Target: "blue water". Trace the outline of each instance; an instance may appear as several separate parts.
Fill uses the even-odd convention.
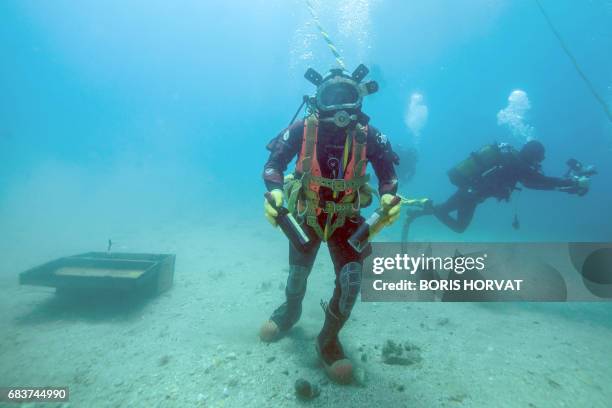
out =
[[[309,66],[323,72],[335,64],[303,0],[205,1],[67,1],[7,0],[0,3],[0,250],[5,260],[0,275],[12,280],[16,272],[55,255],[105,248],[108,238],[156,225],[248,222],[248,231],[269,228],[262,220],[262,169],[267,156],[266,143],[286,126],[304,95],[315,91],[302,75]],[[365,99],[364,110],[396,147],[414,147],[419,155],[415,177],[399,184],[402,195],[443,200],[455,190],[446,177],[447,170],[482,145],[498,141],[520,145],[526,139],[512,135],[508,127],[498,124],[497,113],[507,105],[510,93],[518,88],[528,95],[530,106],[523,120],[547,149],[544,173],[559,176],[566,171],[565,162],[571,156],[600,169],[586,197],[525,190],[509,204],[489,200],[479,208],[471,227],[462,235],[451,233],[433,219],[421,220],[412,230],[417,238],[436,240],[552,241],[610,241],[612,237],[612,183],[612,125],[551,32],[534,1],[484,0],[449,1],[334,0],[313,2],[321,23],[337,46],[350,71],[362,62],[371,68],[370,76],[381,84],[380,92]],[[580,66],[610,107],[612,103],[612,1],[541,0]],[[405,122],[412,94],[420,93],[429,113],[417,140]],[[226,244],[249,245],[228,230],[214,238]],[[384,239],[399,239],[399,223],[383,234]],[[515,210],[520,214],[522,227],[518,232],[510,227]]]
[[[135,209],[125,204],[140,194],[151,198],[146,207],[151,211],[198,211],[203,205],[241,198],[242,204],[259,201],[262,189],[259,174],[267,153],[263,145],[286,125],[303,95],[314,90],[301,76],[309,65],[323,72],[335,63],[310,19],[307,8],[301,1],[245,2],[219,4],[148,2],[10,2],[2,3],[2,66],[0,196],[5,217],[32,200],[14,194],[29,195],[47,183],[37,200],[58,200],[54,191],[65,189],[79,196],[71,205],[109,217]],[[506,129],[496,124],[496,112],[505,106],[508,94],[516,88],[527,92],[532,106],[527,119],[548,150],[545,170],[554,175],[564,171],[564,161],[571,156],[599,166],[602,175],[593,182],[592,192],[583,199],[543,193],[523,193],[519,203],[525,218],[523,235],[538,240],[609,240],[612,218],[601,216],[612,202],[612,195],[605,180],[610,171],[611,125],[562,51],[533,2],[366,2],[318,4],[321,21],[337,44],[350,70],[360,62],[370,66],[382,85],[380,93],[367,99],[364,109],[395,145],[411,146],[412,137],[403,120],[411,92],[422,93],[430,113],[420,139],[417,176],[399,189],[407,196],[431,196],[439,201],[452,190],[445,176],[448,168],[484,143],[513,140]],[[612,6],[607,0],[582,4],[566,1],[545,4],[572,51],[601,94],[609,101],[612,68],[610,19]],[[493,204],[484,206],[466,237],[503,237],[515,239],[506,221],[497,221],[498,211],[510,209]],[[105,190],[104,200],[111,201],[112,189],[129,196],[120,205],[114,202],[78,204],[86,184],[89,193]],[[75,208],[55,209],[64,217]],[[544,203],[555,199],[554,214]]]

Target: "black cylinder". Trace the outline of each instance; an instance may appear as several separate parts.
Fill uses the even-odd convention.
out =
[[[402,197],[395,196],[389,204],[388,208],[380,208],[377,210],[362,224],[358,228],[351,236],[347,242],[358,252],[361,253],[367,245],[372,227],[378,225],[389,210],[396,205],[400,203]]]
[[[310,246],[312,241],[310,238],[286,207],[277,207],[275,203],[274,198],[269,192],[265,192],[265,197],[269,204],[278,211],[278,216],[276,218],[277,223],[294,247],[302,252],[306,252]]]

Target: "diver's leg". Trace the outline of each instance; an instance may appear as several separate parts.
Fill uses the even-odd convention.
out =
[[[450,216],[450,212],[457,211],[464,206],[467,199],[466,195],[460,190],[458,190],[445,202],[439,205],[435,206],[433,212],[436,218],[452,230],[456,232],[463,232],[459,231],[460,227],[458,220]]]
[[[455,232],[462,233],[465,231],[470,224],[473,218],[478,202],[473,200],[465,200],[462,205],[457,211],[457,219],[455,225],[453,229]]]
[[[349,317],[360,292],[362,265],[362,256],[353,249],[347,242],[348,238],[354,232],[356,224],[347,221],[348,225],[336,231],[329,241],[328,245],[334,266],[336,278],[333,294],[325,310],[325,322],[317,338],[317,349],[331,379],[339,383],[349,383],[352,379],[352,364],[346,357],[338,336],[340,331]]]
[[[289,273],[285,289],[286,300],[272,314],[270,318],[262,327],[260,331],[260,338],[264,341],[275,341],[281,333],[288,330],[299,320],[302,310],[302,302],[306,292],[307,280],[314,262],[321,242],[318,240],[306,253],[297,250],[290,242],[289,247]]]

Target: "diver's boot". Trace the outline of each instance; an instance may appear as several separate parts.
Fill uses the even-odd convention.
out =
[[[298,322],[302,312],[302,302],[305,295],[307,278],[310,272],[310,267],[295,265],[290,265],[289,270],[289,274],[285,290],[286,297],[286,301],[275,310],[269,320],[264,323],[260,329],[259,336],[263,342],[273,342],[278,340],[292,327]]]
[[[353,364],[345,355],[341,344],[338,338],[338,332],[345,323],[327,309],[324,326],[317,338],[316,347],[317,352],[322,363],[329,378],[333,381],[340,384],[349,384],[353,378]]]
[[[277,324],[272,320],[267,320],[261,327],[259,332],[259,336],[262,341],[268,343],[276,341],[280,338],[280,330]]]

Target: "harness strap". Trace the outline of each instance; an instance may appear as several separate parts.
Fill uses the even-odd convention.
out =
[[[336,230],[344,225],[346,221],[346,213],[338,213],[333,223],[330,221],[334,218],[330,213],[327,218],[323,236],[325,241],[333,234]]]
[[[347,168],[350,156],[350,154],[352,146],[352,137],[346,137],[345,142],[345,144],[343,153],[342,174],[342,178]]]
[[[353,207],[353,203],[347,202],[349,203],[339,203],[332,201],[325,201],[322,207],[324,212],[331,215],[336,214],[343,214],[347,215],[348,214],[355,215],[359,212]]]
[[[367,160],[365,156],[366,147],[366,143],[361,143],[355,142],[355,157],[359,159],[355,165],[355,174],[359,175],[364,174],[367,164]]]
[[[296,168],[296,173],[301,175],[300,182],[302,187],[294,189],[288,198],[288,202],[291,208],[297,208],[304,217],[307,225],[311,227],[324,242],[339,228],[345,224],[347,217],[351,217],[359,214],[359,208],[354,208],[355,196],[362,187],[367,185],[370,178],[365,172],[367,164],[366,151],[366,145],[367,127],[359,127],[347,135],[343,157],[341,178],[333,179],[322,177],[317,157],[318,121],[316,115],[311,115],[305,119],[301,153]],[[335,199],[338,193],[343,192],[343,197],[338,201],[320,201],[319,192],[321,186],[331,190]],[[319,216],[323,213],[327,214],[324,229],[319,223]]]
[[[293,180],[285,185],[285,194],[287,197],[287,207],[290,212],[294,213],[297,208],[298,203],[299,199],[299,195],[301,190],[301,180]]]
[[[306,224],[312,228],[315,232],[319,238],[325,240],[324,236],[325,236],[323,229],[321,227],[318,222],[318,217],[315,215],[307,215],[306,218]]]
[[[309,174],[313,172],[313,163],[316,158],[316,145],[318,129],[318,120],[315,115],[310,115],[305,119],[305,123],[303,137],[302,150],[300,154],[300,159],[297,166],[299,171],[305,174]]]
[[[305,185],[312,183],[324,187],[328,188],[335,192],[344,192],[348,190],[355,190],[361,187],[366,184],[369,180],[370,176],[366,174],[366,175],[355,177],[349,180],[341,179],[332,179],[316,176],[305,174],[302,180]]]

